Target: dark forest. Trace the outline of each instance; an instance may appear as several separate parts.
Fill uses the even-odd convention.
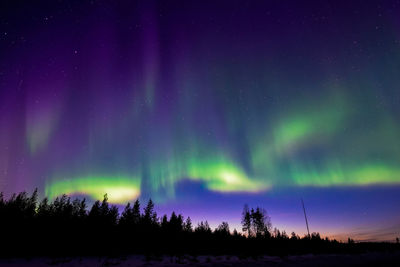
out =
[[[116,206],[110,205],[106,194],[102,201],[97,201],[89,208],[85,199],[72,199],[66,195],[59,197],[52,201],[45,198],[39,202],[37,189],[30,195],[25,192],[14,194],[7,200],[0,194],[0,226],[2,239],[0,252],[2,257],[67,256],[91,256],[106,255],[110,256],[134,254],[155,255],[236,255],[243,257],[262,255],[289,255],[311,253],[361,253],[371,251],[392,251],[400,249],[400,245],[397,238],[397,243],[358,243],[349,238],[347,243],[321,237],[320,233],[314,233],[300,237],[295,233],[288,234],[284,231],[272,228],[271,221],[266,211],[260,207],[250,208],[245,204],[241,218],[242,232],[235,230],[231,231],[227,222],[222,222],[216,229],[212,230],[207,221],[201,222],[194,226],[190,218],[174,212],[169,216],[165,215],[159,217],[154,208],[154,202],[150,199],[142,209],[141,203],[137,199],[132,206],[129,202],[120,214]]]

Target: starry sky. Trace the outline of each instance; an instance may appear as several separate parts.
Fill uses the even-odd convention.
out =
[[[91,1],[0,1],[0,190],[6,194],[39,188],[42,197],[54,198],[64,193],[94,200],[108,193],[110,203],[123,205],[138,198],[155,200],[159,213],[181,212],[195,221],[208,219],[212,227],[225,220],[239,230],[241,209],[245,203],[264,207],[271,214],[273,226],[302,234],[306,231],[301,205],[303,197],[308,213],[310,229],[338,239],[375,240],[394,240],[400,231],[400,1]]]

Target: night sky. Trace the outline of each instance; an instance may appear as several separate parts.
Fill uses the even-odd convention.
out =
[[[123,205],[139,197],[144,201],[151,197],[156,203],[159,213],[181,212],[195,221],[208,219],[212,227],[225,220],[240,231],[241,209],[245,203],[264,207],[271,217],[273,226],[302,234],[306,231],[301,205],[302,197],[308,211],[310,230],[341,239],[372,240],[394,240],[400,233],[400,1],[139,1],[6,1],[0,2],[0,190],[7,194],[38,188],[42,197],[54,198],[62,193],[100,200],[106,192],[111,203]]]

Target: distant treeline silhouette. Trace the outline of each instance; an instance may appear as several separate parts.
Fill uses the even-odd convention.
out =
[[[103,201],[96,201],[89,209],[86,200],[72,199],[66,195],[57,198],[51,202],[46,198],[38,203],[38,193],[36,189],[31,196],[24,192],[12,195],[7,201],[0,192],[0,227],[1,237],[0,257],[64,256],[142,254],[150,255],[173,254],[227,254],[243,256],[267,254],[274,255],[281,255],[311,253],[349,253],[362,252],[368,250],[390,250],[399,249],[399,244],[383,243],[356,243],[350,239],[347,243],[340,242],[321,237],[319,233],[313,233],[309,236],[300,237],[292,232],[290,236],[284,231],[272,228],[270,219],[265,210],[259,207],[251,208],[245,205],[242,215],[243,234],[235,230],[230,232],[228,222],[223,222],[213,231],[206,220],[193,227],[190,217],[185,218],[181,215],[174,212],[169,216],[158,217],[154,209],[154,203],[150,199],[142,210],[139,200],[135,201],[132,206],[129,202],[120,215],[117,207],[109,204],[106,194]]]

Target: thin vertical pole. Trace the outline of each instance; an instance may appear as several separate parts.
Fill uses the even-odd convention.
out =
[[[307,226],[308,236],[310,239],[310,235],[308,223],[306,212],[304,204],[303,199],[301,199],[303,210],[305,218],[306,226]]]

